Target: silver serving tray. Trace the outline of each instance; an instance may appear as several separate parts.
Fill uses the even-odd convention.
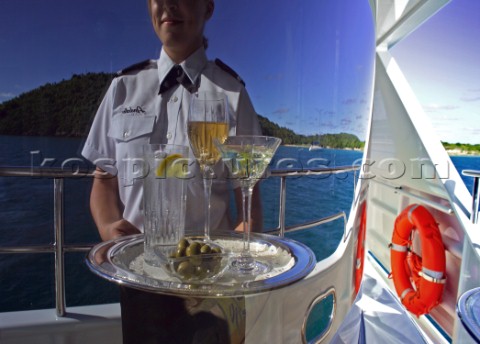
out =
[[[143,266],[144,239],[142,234],[138,234],[100,243],[92,248],[88,254],[86,260],[87,265],[92,272],[107,280],[121,285],[155,293],[181,296],[214,297],[227,296],[225,297],[239,296],[273,290],[293,283],[301,279],[314,269],[316,262],[315,255],[306,245],[292,240],[264,234],[252,234],[251,241],[254,245],[258,243],[267,245],[281,253],[281,257],[272,271],[262,276],[234,276],[230,271],[213,281],[197,281],[193,282],[183,281],[169,274],[161,268],[155,268],[148,266]],[[212,236],[211,240],[242,244],[242,236],[235,233],[228,232]],[[284,257],[290,257],[287,265]]]

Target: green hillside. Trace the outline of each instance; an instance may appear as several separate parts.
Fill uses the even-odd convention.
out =
[[[0,104],[0,135],[58,136],[84,137],[88,132],[91,121],[108,86],[113,76],[105,73],[89,73],[82,75],[75,75],[70,79],[55,83],[50,83]],[[321,146],[333,148],[363,148],[363,143],[355,135],[344,133],[306,136],[297,134],[290,129],[281,126],[260,115],[260,118],[263,134],[282,138],[283,144],[296,144],[309,145],[313,142],[317,142]]]
[[[62,81],[58,83],[49,83],[15,98],[0,104],[0,135],[54,136],[67,136],[78,137],[86,135],[91,121],[104,93],[110,82],[112,75],[101,73],[90,73],[82,75],[74,75],[71,79]]]

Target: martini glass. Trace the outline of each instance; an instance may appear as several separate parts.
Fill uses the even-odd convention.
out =
[[[250,250],[251,217],[252,195],[254,186],[263,175],[270,162],[281,142],[280,138],[264,136],[230,136],[224,142],[214,141],[220,151],[222,159],[230,171],[231,177],[239,181],[242,193],[243,243],[243,250],[240,256],[235,258],[232,262],[232,266],[235,271],[242,275],[261,274],[268,270],[268,266],[257,261],[252,254]]]
[[[220,142],[224,142],[228,134],[228,108],[226,95],[222,93],[212,92],[198,92],[192,95],[188,117],[188,134],[190,142],[195,158],[199,164],[203,179],[205,200],[204,211],[205,216],[204,235],[208,241],[210,238],[210,206],[212,179],[215,177],[213,167],[220,159],[220,154],[212,141],[216,139]]]

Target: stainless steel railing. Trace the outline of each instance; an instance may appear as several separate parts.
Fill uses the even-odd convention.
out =
[[[71,171],[60,168],[44,168],[16,167],[0,167],[0,177],[36,177],[53,178],[54,195],[53,197],[54,225],[54,242],[49,245],[2,247],[0,247],[0,254],[33,253],[54,253],[55,259],[55,294],[56,314],[60,317],[64,316],[66,312],[65,289],[65,275],[64,254],[68,252],[87,252],[92,248],[94,244],[88,245],[66,245],[64,242],[64,179],[77,178],[83,177],[92,178],[94,175],[92,171],[84,170],[77,170]],[[287,227],[285,225],[286,197],[286,181],[287,177],[292,177],[335,174],[356,171],[361,167],[358,166],[342,166],[344,167],[304,169],[283,169],[271,170],[268,177],[280,177],[280,185],[279,224],[277,228],[265,231],[268,233],[277,234],[284,237],[285,232],[289,232],[309,228],[327,223],[338,219],[343,218],[344,222],[344,239],[346,236],[346,213],[342,212],[317,220]]]
[[[478,220],[478,210],[480,198],[479,186],[480,172],[479,170],[463,170],[462,173],[463,175],[473,177],[474,179],[472,193],[472,203],[471,214],[470,218],[472,223],[476,224]]]
[[[55,269],[55,294],[56,314],[61,317],[65,315],[66,311],[65,294],[65,275],[64,252],[86,252],[94,245],[65,245],[64,240],[64,178],[79,178],[79,176],[85,176],[89,177],[94,176],[87,171],[68,171],[58,168],[39,168],[17,167],[0,167],[0,177],[38,177],[53,178],[53,186],[54,190],[53,197],[54,225],[54,242],[49,245],[26,246],[0,247],[0,254],[25,253],[54,253]]]
[[[330,222],[340,218],[344,218],[344,240],[346,236],[346,223],[347,221],[345,212],[341,212],[321,219],[288,227],[285,224],[286,200],[286,178],[291,177],[306,176],[339,174],[349,172],[355,172],[360,169],[360,166],[352,165],[354,166],[344,166],[329,168],[294,169],[276,169],[270,171],[269,176],[274,177],[280,177],[280,195],[278,227],[274,229],[265,231],[268,233],[278,233],[279,236],[283,237],[286,232],[290,232],[310,228]]]

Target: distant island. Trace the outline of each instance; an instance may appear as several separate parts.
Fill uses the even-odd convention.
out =
[[[95,113],[114,75],[105,73],[88,73],[80,75],[73,75],[71,79],[55,83],[48,83],[40,87],[0,104],[0,135],[54,136],[75,137],[83,137],[87,135]],[[360,141],[356,135],[347,133],[308,135],[297,134],[293,130],[280,126],[263,116],[259,115],[263,135],[280,137],[285,145],[302,145],[309,146],[313,143],[319,147],[342,149],[363,149],[365,143]],[[473,155],[480,154],[480,145],[454,144],[443,142],[444,147],[452,154],[463,155]]]
[[[480,155],[480,144],[473,145],[469,144],[455,143],[456,144],[446,142],[442,142],[443,145],[449,155],[458,156],[469,156],[469,155],[473,156]]]

